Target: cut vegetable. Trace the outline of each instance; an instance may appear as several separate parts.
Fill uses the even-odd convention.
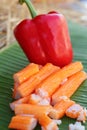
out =
[[[86,79],[87,79],[87,74],[85,72],[81,71],[82,72],[79,72],[73,75],[62,85],[60,87],[53,95],[52,98],[52,104],[54,104],[58,102],[60,96],[64,96],[71,97],[75,92],[83,81]]]

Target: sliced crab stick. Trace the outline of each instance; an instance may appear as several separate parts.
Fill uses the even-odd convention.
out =
[[[13,75],[14,80],[17,84],[21,84],[22,83],[32,76],[34,74],[38,72],[39,72],[39,65],[38,64],[30,63],[30,64],[25,67],[25,68],[18,72]]]
[[[27,116],[29,115],[25,116],[27,115],[16,115],[18,116],[13,116],[9,125],[8,128],[13,129],[27,130],[32,130],[36,127],[37,123],[37,119],[33,117]]]
[[[48,63],[43,67],[42,68],[37,74],[33,75],[30,79],[23,83],[17,88],[17,93],[18,91],[19,95],[23,97],[28,95],[32,93],[40,82],[42,82],[42,80],[43,80],[49,76],[51,74],[60,69],[58,68],[60,67],[55,66],[50,63]]]
[[[73,104],[73,105],[69,107],[66,111],[66,116],[71,117],[69,118],[74,118],[75,120],[75,117],[78,121],[82,121],[85,122],[87,113],[87,110],[83,109],[83,107],[78,104]]]
[[[28,114],[35,115],[36,118],[38,118],[41,114],[42,113],[48,114],[50,112],[51,108],[51,106],[49,105],[43,105],[45,106],[39,105],[25,104],[18,104],[20,105],[16,105],[15,108],[15,113],[16,115],[21,114]]]
[[[48,97],[52,95],[56,90],[56,88],[57,90],[62,81],[73,74],[74,74],[79,71],[82,70],[83,66],[82,66],[81,62],[75,62],[73,63],[72,63],[64,67],[58,71],[52,74],[42,82],[39,84],[37,90],[36,88],[36,93],[41,96],[43,97],[47,97],[48,95]]]
[[[55,104],[53,108],[56,110],[57,110],[57,114],[54,113],[54,115],[52,112],[48,115],[54,119],[58,119],[62,118],[65,114],[66,110],[72,105],[76,103],[75,102],[67,98],[68,99],[62,99],[57,103]]]
[[[44,130],[58,130],[58,127],[56,123],[50,118],[45,114],[42,114],[39,119],[39,124],[41,125],[41,129]]]
[[[29,99],[29,96],[26,97],[22,98],[21,98],[17,100],[12,102],[11,104],[10,102],[10,107],[14,112],[15,107],[17,104],[28,103]]]
[[[53,105],[58,102],[60,96],[64,96],[71,97],[75,92],[81,84],[87,77],[87,74],[83,71],[79,71],[81,72],[78,72],[70,77],[63,85],[61,85],[59,89],[53,94],[52,99],[52,103]]]

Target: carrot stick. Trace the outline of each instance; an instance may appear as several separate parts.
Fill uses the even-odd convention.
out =
[[[8,127],[8,128],[15,129],[28,130],[32,130],[36,127],[37,121],[34,117],[31,117],[27,115],[18,115],[13,117],[12,118],[12,119]]]
[[[38,72],[39,72],[39,65],[38,64],[30,63],[30,64],[25,67],[25,68],[18,72],[13,75],[14,80],[18,85],[22,83],[32,76],[34,74]]]
[[[29,99],[29,96],[26,97],[22,98],[21,98],[17,100],[12,102],[11,104],[10,102],[10,107],[14,112],[15,107],[17,104],[28,103]]]
[[[83,107],[78,104],[75,104],[71,106],[66,110],[66,116],[70,117],[71,118],[75,118],[73,119],[77,118],[78,121],[82,121],[85,122],[86,118],[86,112],[83,108]]]
[[[29,114],[33,115],[38,119],[39,116],[43,113],[48,114],[51,108],[51,106],[49,105],[45,105],[43,106],[39,105],[25,104],[18,104],[20,105],[16,105],[15,108],[15,113],[16,115],[21,114]]]
[[[51,74],[60,69],[58,68],[60,67],[55,66],[50,63],[48,63],[43,67],[42,68],[38,73],[34,75],[28,80],[20,85],[17,89],[17,90],[19,94],[19,95],[23,97],[28,95],[32,93],[40,82],[42,82],[42,80],[43,80],[49,76]]]
[[[56,114],[52,112],[50,112],[49,116],[53,118],[54,119],[58,119],[62,118],[65,114],[66,110],[72,105],[76,103],[75,102],[67,98],[68,99],[62,99],[57,103],[55,104],[53,108],[58,111],[57,112]]]
[[[39,123],[41,126],[42,130],[58,130],[58,127],[56,123],[45,114],[42,114],[39,119]]]
[[[44,97],[48,96],[48,97],[52,95],[56,90],[56,88],[57,90],[59,86],[62,81],[73,74],[74,74],[79,71],[82,70],[83,66],[82,66],[81,62],[76,62],[72,63],[64,67],[58,71],[52,74],[38,85],[38,88],[36,89],[36,93],[41,96]]]
[[[54,104],[58,102],[60,96],[64,96],[71,97],[79,87],[82,82],[87,78],[87,74],[85,72],[81,71],[79,72],[78,72],[70,77],[69,78],[63,85],[61,85],[59,89],[53,94],[52,99],[52,104]]]

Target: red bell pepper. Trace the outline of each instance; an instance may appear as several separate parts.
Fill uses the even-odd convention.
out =
[[[32,62],[44,65],[45,64],[48,62],[50,62],[61,67],[62,67],[68,64],[72,61],[73,55],[73,51],[71,43],[69,34],[68,29],[67,23],[63,15],[59,13],[55,12],[51,12],[47,14],[43,14],[36,16],[35,10],[34,10],[32,5],[30,1],[28,0],[20,0],[21,2],[25,2],[30,10],[31,14],[33,19],[26,19],[22,21],[22,22],[17,25],[14,31],[14,34],[18,42],[22,48],[26,55],[30,61],[31,62]]]

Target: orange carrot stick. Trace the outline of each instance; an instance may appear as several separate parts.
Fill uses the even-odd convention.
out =
[[[29,96],[26,97],[22,98],[21,98],[17,100],[12,102],[11,104],[10,102],[10,107],[14,112],[15,107],[17,104],[28,103],[29,99]]]
[[[13,75],[14,80],[18,85],[22,83],[32,76],[34,74],[38,72],[39,72],[39,65],[38,64],[30,63],[30,64],[25,67],[25,68],[18,72]]]
[[[66,110],[66,116],[71,117],[69,118],[74,118],[75,120],[75,117],[78,121],[82,121],[85,122],[86,118],[86,112],[83,108],[83,107],[78,104],[75,104],[71,106]]]
[[[48,63],[43,67],[42,68],[38,73],[34,75],[28,80],[20,85],[17,89],[17,90],[19,94],[19,95],[23,97],[28,95],[32,93],[40,82],[46,78],[52,73],[53,73],[58,70],[59,70],[59,67],[55,66],[50,63]]]
[[[21,114],[29,114],[33,115],[37,118],[43,113],[48,114],[51,108],[51,106],[49,105],[45,105],[43,106],[39,105],[25,104],[18,104],[20,105],[16,105],[15,108],[15,113],[16,115]]]
[[[15,129],[28,130],[32,130],[36,127],[37,121],[34,117],[31,117],[27,115],[18,115],[13,117],[12,118],[12,119],[8,127],[8,128]]]
[[[55,104],[53,108],[56,110],[57,110],[57,114],[56,114],[52,112],[50,112],[49,116],[53,118],[54,119],[58,119],[62,118],[65,114],[66,110],[72,105],[76,103],[75,102],[67,98],[68,99],[64,98],[66,99],[60,99],[60,101],[59,102]]]
[[[82,66],[81,62],[75,62],[73,63],[72,63],[64,67],[58,71],[52,74],[38,85],[38,88],[36,89],[36,93],[41,96],[43,97],[50,96],[56,91],[56,88],[57,90],[59,86],[62,81],[73,74],[81,70],[82,70],[83,66]]]
[[[64,96],[71,97],[75,92],[83,81],[87,78],[87,74],[85,72],[81,71],[73,75],[62,85],[60,87],[53,95],[52,98],[52,104],[54,104],[58,102],[60,96]]]
[[[45,114],[42,114],[39,119],[39,123],[41,126],[42,130],[58,130],[58,127],[56,123]]]

